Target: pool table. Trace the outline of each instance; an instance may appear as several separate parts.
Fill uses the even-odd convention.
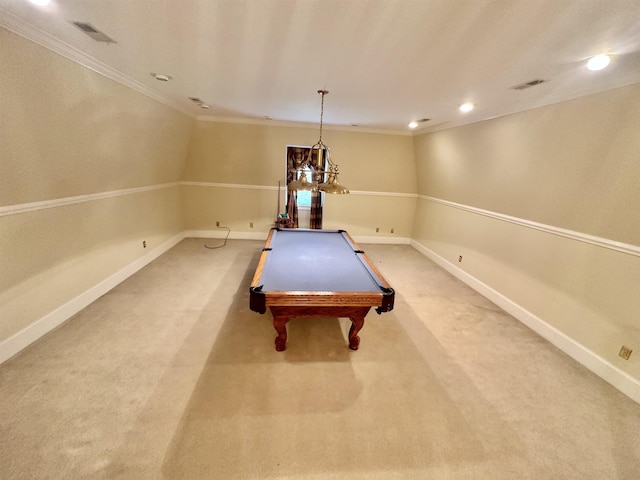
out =
[[[269,233],[250,287],[250,309],[261,314],[269,307],[273,316],[273,324],[277,334],[275,345],[277,351],[285,351],[287,338],[286,324],[292,318],[326,317],[331,318],[349,318],[352,323],[349,333],[349,348],[357,351],[360,341],[358,334],[364,324],[364,319],[371,307],[375,307],[378,314],[393,310],[395,292],[346,231],[342,230],[321,230],[273,228]]]

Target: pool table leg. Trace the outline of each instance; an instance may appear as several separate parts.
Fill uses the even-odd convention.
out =
[[[356,316],[351,316],[349,317],[352,323],[351,327],[350,327],[348,339],[349,339],[349,348],[353,350],[358,350],[360,341],[360,337],[357,335],[364,325],[364,315],[360,315]]]
[[[287,333],[286,325],[290,317],[287,316],[274,315],[274,319],[273,324],[276,331],[278,335],[275,339],[275,347],[277,351],[283,351],[286,349]]]
[[[270,306],[271,312],[273,316],[273,325],[278,335],[275,340],[275,347],[277,351],[283,351],[286,349],[287,335],[287,330],[286,325],[290,318],[296,318],[325,317],[330,318],[349,318],[352,324],[349,331],[349,348],[353,350],[357,350],[360,342],[359,331],[364,327],[364,319],[371,307],[367,306],[311,306],[313,307]]]

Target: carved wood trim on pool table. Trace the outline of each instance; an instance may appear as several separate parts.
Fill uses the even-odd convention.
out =
[[[362,306],[366,305],[370,307],[382,305],[382,294],[373,292],[351,293],[323,292],[278,292],[266,292],[265,302],[267,306],[277,305],[282,306],[303,306],[307,305],[312,306]]]

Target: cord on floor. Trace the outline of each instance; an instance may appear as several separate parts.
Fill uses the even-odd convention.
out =
[[[229,227],[219,226],[216,228],[222,228],[227,230],[227,233],[225,237],[224,241],[222,245],[214,246],[210,246],[205,243],[204,246],[209,249],[214,249],[221,248],[225,246],[230,233],[230,229]]]

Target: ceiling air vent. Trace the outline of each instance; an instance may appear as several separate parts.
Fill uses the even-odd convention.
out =
[[[193,103],[197,104],[200,108],[205,109],[209,109],[212,107],[211,106],[207,104],[202,100],[196,97],[188,97]]]
[[[546,80],[538,79],[536,79],[531,81],[524,83],[511,87],[511,89],[518,90],[523,90],[546,82]]]
[[[70,22],[89,36],[95,40],[99,42],[110,43],[116,43],[115,41],[102,32],[98,30],[89,23],[77,21]]]

